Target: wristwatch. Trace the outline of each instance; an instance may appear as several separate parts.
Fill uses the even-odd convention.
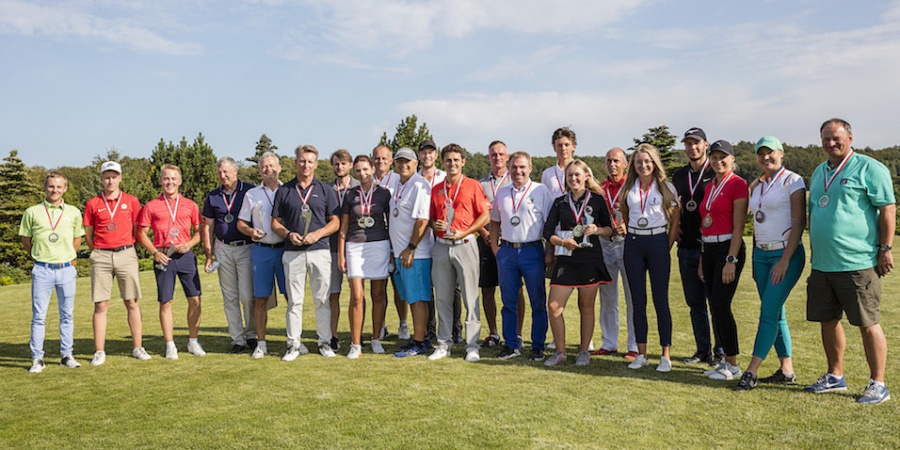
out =
[[[892,248],[890,245],[886,244],[881,244],[878,246],[878,250],[884,252],[889,252],[893,249]]]
[[[739,262],[738,258],[734,256],[730,255],[728,255],[725,259],[726,262],[729,263],[733,263],[735,264]]]

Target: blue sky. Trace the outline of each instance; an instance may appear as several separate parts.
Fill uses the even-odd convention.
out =
[[[896,111],[900,101],[900,1],[688,1],[594,0],[574,1],[248,0],[242,1],[0,0],[0,154],[16,148],[27,165],[84,165],[113,147],[128,156],[148,156],[160,138],[176,141],[203,133],[218,156],[249,157],[259,136],[265,132],[285,154],[299,144],[313,144],[324,154],[343,147],[356,154],[369,152],[384,130],[391,135],[400,119],[412,113],[427,123],[439,146],[455,141],[472,151],[485,152],[489,141],[503,139],[511,149],[552,155],[549,139],[554,128],[570,125],[578,134],[578,154],[600,155],[613,146],[627,147],[649,127],[666,124],[678,135],[691,126],[704,127],[710,139],[751,140],[770,133],[793,145],[818,144],[818,125],[835,115],[853,123],[856,146],[878,148],[900,144]]]

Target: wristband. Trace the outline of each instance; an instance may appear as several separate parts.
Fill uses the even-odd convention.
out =
[[[411,250],[415,250],[417,247],[417,245],[416,245],[411,242],[407,245],[407,249]]]

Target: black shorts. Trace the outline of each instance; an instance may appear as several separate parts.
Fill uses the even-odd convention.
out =
[[[600,264],[592,263],[577,262],[571,261],[571,258],[566,256],[557,256],[556,261],[551,274],[550,283],[551,287],[554,286],[572,288],[596,286],[602,284],[609,284],[612,280],[601,259]]]
[[[479,286],[480,288],[491,287],[497,287],[499,283],[499,278],[498,273],[497,262],[490,245],[485,242],[483,238],[477,237],[480,259],[480,271]]]

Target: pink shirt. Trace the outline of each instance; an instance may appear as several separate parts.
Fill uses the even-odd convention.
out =
[[[191,237],[191,226],[195,227],[193,231],[198,231],[201,222],[199,208],[195,202],[179,194],[177,209],[175,201],[168,201],[162,193],[159,197],[148,202],[143,209],[139,222],[140,227],[150,227],[153,232],[153,242],[155,247],[166,247],[183,243],[189,241]],[[176,213],[174,223],[172,219],[172,212]]]

